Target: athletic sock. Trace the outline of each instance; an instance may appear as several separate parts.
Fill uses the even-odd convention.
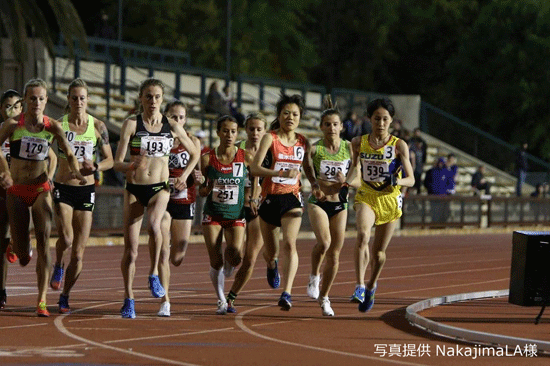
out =
[[[230,291],[227,296],[228,303],[230,301],[234,301],[236,299],[237,295],[238,294],[236,294],[232,291]]]
[[[225,301],[224,291],[224,287],[225,277],[223,272],[223,268],[217,270],[211,267],[210,272],[210,277],[217,295],[219,300],[221,300]]]

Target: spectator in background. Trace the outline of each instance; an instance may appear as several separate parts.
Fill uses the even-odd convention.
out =
[[[347,114],[343,124],[343,129],[341,133],[341,138],[350,142],[353,137],[359,136],[370,133],[370,128],[368,119],[364,121],[359,118],[355,112],[351,111]]]
[[[103,9],[100,14],[100,19],[98,20],[94,34],[97,37],[108,39],[115,39],[116,37],[114,29],[112,26],[109,21],[109,17]]]
[[[244,127],[244,124],[245,116],[236,108],[229,84],[228,84],[223,88],[222,95],[222,96],[227,104],[231,115],[232,116],[237,120],[239,127]]]
[[[525,141],[520,148],[516,151],[516,173],[517,181],[516,190],[516,194],[519,198],[522,194],[522,187],[525,181],[528,168],[527,155],[526,157],[528,145]]]
[[[490,195],[490,193],[491,183],[487,181],[487,180],[484,176],[485,171],[485,167],[482,165],[480,165],[475,173],[472,175],[471,186],[474,191],[474,195],[477,195],[477,192],[484,190],[486,195]]]
[[[441,157],[436,162],[434,166],[426,172],[424,183],[429,195],[440,196],[444,196],[448,195],[449,187],[449,178],[448,180],[449,173],[445,166],[446,162],[445,158]],[[446,222],[450,214],[449,207],[449,202],[440,199],[430,200],[430,205],[432,218],[432,222]]]
[[[458,167],[456,163],[457,161],[456,157],[453,153],[449,153],[447,157],[446,168],[448,172],[448,191],[447,193],[451,195],[456,193],[456,188],[455,190],[456,185],[455,179],[458,169]]]
[[[402,121],[399,119],[395,119],[393,122],[393,127],[391,133],[393,135],[404,140],[404,129],[402,125]]]
[[[415,183],[411,190],[413,190],[415,194],[420,194],[421,192],[422,181],[421,178],[424,168],[425,158],[425,152],[424,145],[423,141],[419,140],[411,140],[409,146],[411,162],[413,168]]]
[[[206,101],[205,110],[206,113],[211,113],[219,115],[219,116],[224,115],[229,115],[230,113],[229,107],[224,98],[222,94],[219,90],[217,81],[213,81],[210,85],[209,90]]]
[[[544,183],[538,183],[537,182],[535,191],[532,192],[530,196],[533,198],[543,198],[544,196]]]

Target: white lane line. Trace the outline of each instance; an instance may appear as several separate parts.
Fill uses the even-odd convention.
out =
[[[0,327],[0,330],[9,329],[15,329],[33,327],[44,326],[48,325],[47,323],[44,323],[40,324],[34,324],[26,325],[8,326]]]
[[[424,364],[414,363],[382,358],[378,357],[358,354],[313,346],[287,341],[267,336],[256,332],[252,330],[245,325],[243,320],[244,316],[251,312],[269,307],[270,306],[261,306],[247,310],[237,315],[235,319],[237,326],[245,332],[253,336],[277,343],[322,352],[330,353],[345,356],[376,361],[384,362],[401,365],[419,366]]]
[[[186,332],[173,334],[153,336],[133,338],[131,339],[122,339],[107,341],[104,342],[104,344],[120,343],[138,341],[166,338],[184,336],[192,335],[205,334],[234,330],[234,327],[229,327],[227,328],[215,329],[199,331],[191,332]]]
[[[54,321],[54,323],[59,332],[60,332],[68,337],[78,341],[104,349],[106,349],[130,355],[136,357],[142,358],[158,362],[169,364],[184,366],[197,366],[197,365],[154,356],[146,354],[140,352],[136,352],[130,349],[125,349],[112,346],[103,343],[97,342],[78,336],[67,330],[63,324],[63,320],[67,315],[63,315],[58,317]]]

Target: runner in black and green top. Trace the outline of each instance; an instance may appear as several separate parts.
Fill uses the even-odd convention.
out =
[[[244,196],[245,182],[250,161],[245,151],[235,146],[238,128],[237,122],[233,117],[224,116],[217,120],[217,133],[220,139],[220,145],[201,157],[201,167],[206,180],[199,192],[203,196],[207,196],[202,223],[204,236],[210,259],[210,276],[218,297],[218,314],[225,314],[227,310],[227,304],[224,294],[224,284],[225,278],[233,268],[240,264],[243,254],[243,243],[245,228]],[[227,243],[225,250],[222,254],[222,243],[224,235]]]
[[[333,108],[328,98],[328,109],[321,114],[321,129],[324,137],[312,146],[311,155],[318,184],[323,194],[323,198],[317,198],[312,194],[308,201],[308,213],[317,242],[312,252],[312,267],[307,292],[310,297],[318,299],[324,316],[334,316],[328,296],[331,287],[338,270],[339,262],[339,254],[343,245],[347,218],[347,202],[339,197],[339,191],[345,180],[351,161],[351,150],[349,141],[339,139],[343,126],[337,110]],[[327,262],[324,269],[321,291],[319,289],[321,263],[326,256]]]

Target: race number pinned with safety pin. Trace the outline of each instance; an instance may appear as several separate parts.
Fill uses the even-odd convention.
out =
[[[21,140],[20,150],[19,155],[22,158],[29,160],[45,160],[48,152],[49,145],[47,140],[43,138],[27,136],[23,136]]]
[[[142,154],[152,157],[161,157],[167,155],[171,149],[173,145],[173,139],[162,136],[145,136],[141,138],[141,150]]]
[[[372,154],[362,154],[361,163],[363,180],[373,182],[384,182],[389,173],[390,165],[391,161],[395,160],[395,146],[385,146],[384,149],[383,154],[374,153]]]
[[[175,199],[187,199],[188,197],[188,192],[187,188],[186,188],[182,190],[181,191],[175,188],[175,182],[177,178],[169,178],[170,198]]]
[[[322,160],[320,163],[320,179],[327,181],[333,182],[337,182],[337,176],[338,172],[342,172],[343,176],[347,176],[347,175],[351,162],[348,158],[347,160],[341,161]]]
[[[236,162],[238,163],[232,163],[233,173],[231,174],[235,177],[243,177],[244,173],[244,163],[240,162]]]
[[[65,134],[70,146],[74,154],[77,158],[78,162],[82,162],[85,160],[93,160],[93,142],[88,140],[76,140],[77,134],[73,131],[66,131]]]

